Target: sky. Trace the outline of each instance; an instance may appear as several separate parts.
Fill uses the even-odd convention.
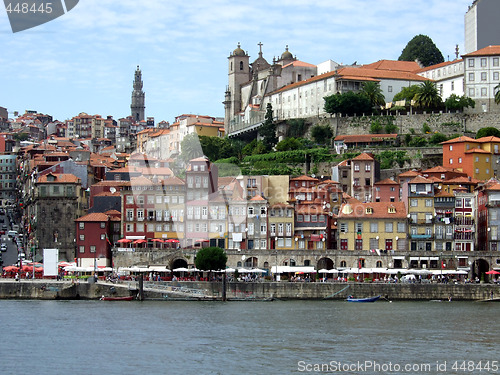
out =
[[[264,58],[271,63],[274,56],[280,56],[286,47],[301,61],[317,64],[329,59],[346,64],[368,64],[382,59],[397,60],[406,44],[417,34],[429,35],[446,59],[454,60],[456,43],[464,51],[464,16],[472,0],[376,0],[275,0],[269,3],[220,0],[80,0],[77,6],[61,17],[32,29],[13,33],[5,10],[0,8],[0,106],[8,108],[10,118],[15,111],[35,110],[63,121],[84,112],[118,119],[129,115],[134,71],[140,65],[146,96],[146,116],[154,116],[157,123],[163,120],[172,122],[177,115],[192,114],[224,117],[224,108],[222,103],[227,82],[227,58],[240,42],[252,61],[258,57],[258,43],[262,41]]]

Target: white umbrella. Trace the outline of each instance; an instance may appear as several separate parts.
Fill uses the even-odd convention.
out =
[[[230,273],[234,273],[235,271],[235,269],[233,268],[226,268],[226,269],[221,271],[221,272]]]
[[[253,269],[251,269],[250,272],[255,273],[264,273],[267,271],[257,268]]]
[[[182,267],[174,269],[173,268],[173,272],[189,272],[190,270],[186,268]]]
[[[239,268],[238,271],[240,273],[250,273],[251,271],[251,270],[244,268]]]
[[[325,269],[321,269],[316,272],[320,273],[329,273],[329,270]]]

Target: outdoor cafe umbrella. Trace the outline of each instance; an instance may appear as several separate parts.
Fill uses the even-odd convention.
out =
[[[19,271],[19,267],[13,266],[7,266],[3,268],[4,271],[9,272],[14,272]]]
[[[128,243],[132,242],[132,240],[124,238],[121,239],[116,242],[119,243]]]
[[[495,270],[491,270],[485,273],[488,275],[500,275],[500,272],[499,272]]]

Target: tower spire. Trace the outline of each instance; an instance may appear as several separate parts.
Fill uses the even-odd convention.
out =
[[[138,64],[136,69],[134,78],[131,105],[131,114],[135,121],[139,122],[145,119],[145,94],[143,89],[142,73]]]

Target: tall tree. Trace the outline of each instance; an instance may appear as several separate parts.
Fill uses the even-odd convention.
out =
[[[203,156],[203,152],[198,135],[196,133],[187,134],[183,139],[181,143],[181,158],[185,161],[189,161],[189,160]]]
[[[368,98],[372,107],[373,108],[378,107],[385,104],[385,98],[381,89],[379,83],[371,81],[364,83],[361,89],[360,93]]]
[[[423,108],[432,109],[438,108],[442,103],[442,101],[438,91],[435,83],[431,81],[424,81],[419,87],[419,89],[416,94],[414,99],[416,105]]]
[[[272,105],[268,102],[266,109],[265,120],[262,126],[259,128],[258,132],[262,139],[263,143],[267,150],[267,151],[271,151],[273,147],[277,144],[278,138],[276,135],[276,125],[273,119],[273,114]]]
[[[500,104],[500,84],[498,84],[494,89],[496,90],[495,97],[495,102],[496,104]]]
[[[223,249],[216,247],[209,247],[201,249],[197,252],[195,260],[195,264],[198,269],[205,271],[216,271],[225,269],[227,260],[227,256]]]
[[[419,34],[409,41],[405,48],[403,50],[398,60],[403,61],[413,61],[417,60],[425,67],[426,67],[440,63],[444,61],[443,55],[433,42],[431,38],[425,35]]]
[[[404,100],[406,100],[408,105],[412,101],[410,100],[414,100],[414,98],[419,89],[419,85],[412,85],[408,87],[403,87],[400,92],[395,95],[393,99],[394,102]]]

